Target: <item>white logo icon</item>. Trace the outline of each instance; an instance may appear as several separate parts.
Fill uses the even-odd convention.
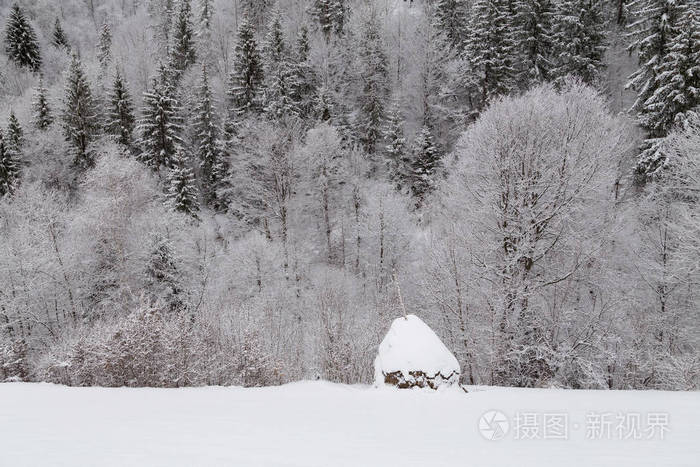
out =
[[[504,438],[509,430],[509,422],[507,416],[502,412],[496,410],[492,410],[486,412],[480,417],[478,427],[481,434],[486,440],[496,441]]]

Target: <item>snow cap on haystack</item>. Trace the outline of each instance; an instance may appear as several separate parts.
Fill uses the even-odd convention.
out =
[[[458,384],[460,373],[459,363],[431,328],[415,315],[410,314],[394,320],[387,334],[379,347],[378,355],[375,360],[375,384],[379,386],[385,384],[396,386],[400,388],[423,387],[437,388],[444,385]]]

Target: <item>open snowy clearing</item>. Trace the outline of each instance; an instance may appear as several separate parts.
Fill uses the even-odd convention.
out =
[[[378,389],[321,382],[304,382],[271,388],[251,389],[235,388],[137,389],[72,388],[43,384],[14,383],[0,384],[0,464],[6,466],[64,465],[69,466],[156,465],[317,466],[555,466],[697,466],[700,458],[700,393],[674,392],[535,390],[491,388],[475,389],[467,395],[457,390],[446,391]],[[496,422],[479,425],[480,417],[490,410],[500,410],[507,423]],[[507,431],[501,440],[486,439],[500,436],[499,428]],[[616,423],[617,414],[624,414],[624,423]],[[530,436],[538,439],[517,439]]]

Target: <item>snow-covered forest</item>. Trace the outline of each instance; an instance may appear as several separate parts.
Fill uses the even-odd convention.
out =
[[[687,390],[700,388],[700,7],[697,0],[16,0],[0,0],[0,380],[44,381],[73,385],[181,387],[207,385],[267,386],[304,379],[364,384],[373,380],[372,362],[388,325],[406,309],[427,322],[458,360],[464,384],[536,387]]]

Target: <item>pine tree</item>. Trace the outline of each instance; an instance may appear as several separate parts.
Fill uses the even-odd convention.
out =
[[[66,140],[70,145],[73,156],[73,164],[81,168],[91,167],[94,161],[89,145],[97,134],[98,126],[98,118],[97,111],[87,79],[83,70],[82,65],[76,54],[73,54],[71,63],[66,78],[66,85],[62,121]]]
[[[439,0],[435,3],[434,10],[434,22],[436,27],[444,34],[452,48],[460,50],[463,46],[467,31],[466,27],[468,23],[468,3],[464,0]]]
[[[410,167],[411,171],[408,177],[411,187],[412,193],[417,200],[417,207],[421,206],[425,198],[434,188],[437,181],[435,180],[441,161],[441,156],[439,151],[435,144],[433,134],[429,126],[423,126],[422,130],[416,137],[413,144],[412,162]]]
[[[667,135],[674,126],[683,127],[686,119],[686,113],[700,105],[700,12],[690,9],[684,17],[679,19],[679,30],[669,43],[669,49],[655,70],[657,85],[655,92],[644,104],[644,109],[642,113],[642,125],[648,130],[651,135]]]
[[[179,296],[181,289],[181,275],[178,268],[178,262],[173,245],[167,238],[159,234],[153,234],[151,250],[145,269],[146,283],[151,292],[153,300],[162,300],[172,312],[182,307],[182,301]]]
[[[472,6],[468,36],[465,45],[466,58],[469,64],[471,76],[468,80],[474,84],[473,108],[480,110],[491,100],[495,97],[507,94],[516,89],[516,79],[517,45],[514,35],[517,30],[513,25],[513,14],[508,0],[475,0]]]
[[[21,154],[23,145],[25,141],[24,136],[24,132],[17,118],[13,111],[11,111],[8,121],[6,140],[7,145],[18,155]]]
[[[630,110],[641,111],[645,102],[654,94],[658,86],[656,75],[656,68],[663,60],[670,47],[670,42],[677,31],[678,20],[687,12],[688,7],[686,1],[668,0],[634,0],[627,6],[633,21],[629,26],[631,30],[629,35],[632,40],[628,50],[638,50],[639,67],[630,77],[626,86],[637,91],[638,97]]]
[[[52,43],[55,47],[59,48],[63,48],[70,51],[70,45],[66,35],[58,18],[56,18],[54,28],[52,39]]]
[[[34,72],[38,72],[41,66],[41,58],[39,46],[35,32],[29,23],[20,7],[15,3],[12,8],[8,19],[5,43],[5,49],[8,56],[17,66],[27,68]]]
[[[256,40],[254,27],[247,17],[244,17],[238,31],[238,37],[234,53],[233,70],[229,78],[227,91],[231,111],[236,114],[240,114],[259,109],[259,105],[262,89],[264,74]]]
[[[103,70],[106,70],[108,67],[112,57],[111,51],[112,43],[112,36],[110,27],[108,23],[104,22],[101,29],[100,34],[99,41],[97,47],[97,53],[98,59]]]
[[[173,27],[171,51],[171,67],[174,73],[175,80],[196,61],[196,56],[193,27],[192,28],[191,9],[190,0],[180,0],[180,7]]]
[[[298,114],[298,109],[293,98],[293,94],[297,86],[296,80],[297,76],[288,56],[283,34],[280,12],[275,12],[270,23],[264,46],[263,67],[266,78],[264,96],[264,112],[270,119],[281,119],[287,116]]]
[[[328,42],[332,33],[339,35],[343,33],[348,11],[344,0],[314,0],[308,12],[317,22],[321,31]]]
[[[604,67],[605,37],[604,25],[605,21],[600,0],[564,0],[559,4],[555,14],[553,33],[555,67],[552,71],[552,76],[560,82],[568,75],[573,75],[588,84],[594,83]]]
[[[197,220],[199,219],[197,214],[199,210],[198,193],[193,172],[187,165],[187,157],[180,147],[174,156],[172,168],[168,171],[168,189],[167,196],[168,204],[173,210],[184,213]]]
[[[201,0],[200,7],[200,24],[203,30],[211,30],[211,21],[214,12],[214,8],[212,4],[212,0]]]
[[[40,76],[39,85],[35,93],[33,103],[32,102],[34,116],[33,121],[35,127],[41,130],[44,130],[50,126],[53,121],[53,116],[48,101],[47,90],[44,86],[43,81],[43,77]]]
[[[317,78],[313,67],[309,62],[309,56],[310,48],[308,34],[308,30],[306,26],[301,26],[297,40],[297,44],[295,60],[293,66],[295,76],[292,85],[292,100],[296,103],[296,107],[301,117],[305,118],[312,114],[314,109],[314,101],[317,84]]]
[[[664,137],[674,128],[686,128],[700,113],[700,15],[691,8],[679,21],[678,33],[669,41],[668,51],[654,69],[656,90],[643,104],[640,114],[640,121],[651,137],[644,143],[636,169],[637,174],[643,179],[654,175],[666,164],[667,156],[665,152]]]
[[[360,78],[362,89],[359,99],[359,113],[355,123],[356,131],[365,151],[369,154],[375,154],[376,146],[381,137],[382,127],[385,116],[385,109],[388,91],[388,60],[383,48],[383,44],[377,19],[374,14],[366,20],[363,30],[363,34],[359,44]]]
[[[142,111],[142,117],[138,122],[138,130],[140,134],[139,144],[142,152],[138,158],[154,170],[158,170],[162,167],[169,168],[173,167],[175,154],[182,143],[180,136],[182,132],[182,119],[178,102],[175,98],[171,82],[170,73],[167,67],[161,64],[158,75],[153,81],[151,90],[144,93],[144,107]]]
[[[107,118],[107,128],[109,133],[117,137],[117,141],[121,144],[130,147],[132,143],[132,138],[135,122],[134,111],[129,92],[127,83],[117,68],[115,75],[113,85],[109,95],[109,108]]]
[[[7,142],[1,129],[0,130],[0,197],[10,194],[14,191],[19,177],[19,165],[18,156],[12,148],[12,145]]]
[[[551,71],[554,66],[552,55],[554,6],[551,0],[517,0],[515,4],[516,15],[515,19],[516,27],[516,38],[521,50],[520,69],[518,70],[521,87],[526,89],[533,83],[547,82],[551,76]]]
[[[387,170],[391,181],[401,183],[405,175],[408,171],[405,166],[407,162],[407,156],[406,139],[404,133],[404,119],[399,101],[397,99],[393,104],[387,117],[384,135],[386,142],[385,150],[387,162]]]
[[[198,146],[197,153],[201,170],[204,189],[207,202],[212,203],[216,201],[216,193],[219,183],[223,180],[225,173],[221,152],[220,132],[215,120],[215,109],[206,66],[203,64],[201,83],[197,93],[198,101],[195,110],[195,135]]]

